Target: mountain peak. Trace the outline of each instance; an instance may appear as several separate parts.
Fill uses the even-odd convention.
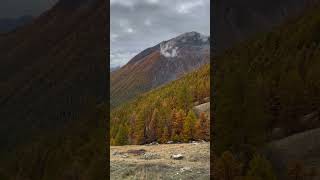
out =
[[[208,40],[209,36],[206,36],[200,33],[193,31],[189,32],[187,32],[180,35],[175,38],[172,39],[179,40],[191,40],[193,41],[200,40],[204,43],[206,43]]]
[[[190,31],[192,32],[187,32],[180,35],[177,37],[182,36],[186,36],[189,37],[202,35],[200,33],[195,31]]]

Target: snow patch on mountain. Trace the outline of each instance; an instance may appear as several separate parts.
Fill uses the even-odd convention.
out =
[[[178,56],[178,52],[179,48],[177,47],[175,47],[175,42],[173,41],[168,41],[170,42],[165,42],[160,44],[160,54],[167,58],[173,58]]]
[[[209,37],[201,34],[200,33],[200,38],[203,43],[207,42],[209,39],[207,38]]]

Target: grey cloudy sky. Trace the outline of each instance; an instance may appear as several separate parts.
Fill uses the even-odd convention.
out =
[[[0,0],[0,18],[13,18],[22,16],[27,15],[37,16],[54,5],[58,0]]]
[[[111,22],[110,47],[110,60],[111,58],[110,66],[112,67],[121,66],[128,62],[133,56],[147,48],[155,45],[164,40],[167,40],[186,32],[196,31],[205,35],[210,35],[210,0],[111,0],[110,8],[111,12],[110,17]]]

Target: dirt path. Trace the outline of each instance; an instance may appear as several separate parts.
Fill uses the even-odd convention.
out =
[[[111,170],[111,179],[137,179],[141,180],[146,179],[150,180],[155,179],[191,179],[189,180],[195,179],[204,180],[209,179],[210,163],[210,144],[205,142],[201,143],[177,144],[146,145],[136,146],[137,145],[127,146],[112,146],[110,150]],[[176,155],[181,154],[184,158],[180,160],[175,160],[171,158],[172,155]],[[139,155],[126,152],[134,150],[141,150],[142,148],[146,152],[141,151]]]

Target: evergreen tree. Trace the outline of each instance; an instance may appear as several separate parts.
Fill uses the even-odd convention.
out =
[[[213,176],[215,180],[233,180],[238,177],[241,176],[241,171],[242,167],[241,163],[236,160],[231,152],[227,151],[223,153],[221,157],[216,160],[214,165],[213,168],[214,168],[213,173],[214,173]]]
[[[156,107],[153,111],[151,119],[149,126],[150,134],[150,138],[149,136],[150,141],[156,141],[158,138],[158,132],[157,134],[158,128],[158,124],[157,113],[158,111]]]
[[[140,112],[137,116],[137,119],[135,129],[135,135],[134,133],[135,139],[135,144],[144,144],[146,141],[146,132],[145,117],[144,112]]]
[[[165,126],[164,129],[161,139],[161,142],[164,143],[168,142],[170,138],[170,136],[169,131],[167,126]]]
[[[113,138],[111,138],[110,143],[110,145],[114,146],[115,145],[116,145],[115,139]]]
[[[306,177],[306,171],[304,166],[303,163],[295,161],[294,162],[290,162],[288,166],[288,178],[291,180],[304,180]]]
[[[119,128],[118,132],[115,139],[115,144],[118,145],[124,145],[128,143],[127,132],[127,131],[126,127],[121,125]]]
[[[136,115],[137,114],[133,113],[129,121],[128,137],[129,144],[133,144],[135,141],[135,131],[136,119]]]
[[[210,140],[210,126],[209,121],[204,112],[201,112],[200,115],[199,119],[196,123],[196,138],[199,139],[206,140]]]
[[[266,180],[276,180],[276,177],[273,171],[272,166],[268,160],[267,160],[263,157],[261,155],[255,154],[253,158],[249,163],[249,169],[247,173],[247,176],[254,177],[257,179]]]
[[[189,111],[187,116],[183,125],[183,138],[185,142],[189,142],[187,141],[194,139],[195,135],[195,129],[196,117],[193,111]]]
[[[177,112],[173,114],[172,128],[173,132],[172,135],[172,139],[175,141],[180,141],[182,140],[183,124],[185,117],[185,113],[182,109]]]
[[[192,105],[192,96],[190,90],[185,83],[181,88],[178,93],[178,102],[180,103],[178,103],[181,108],[182,108],[185,113],[188,112]]]

